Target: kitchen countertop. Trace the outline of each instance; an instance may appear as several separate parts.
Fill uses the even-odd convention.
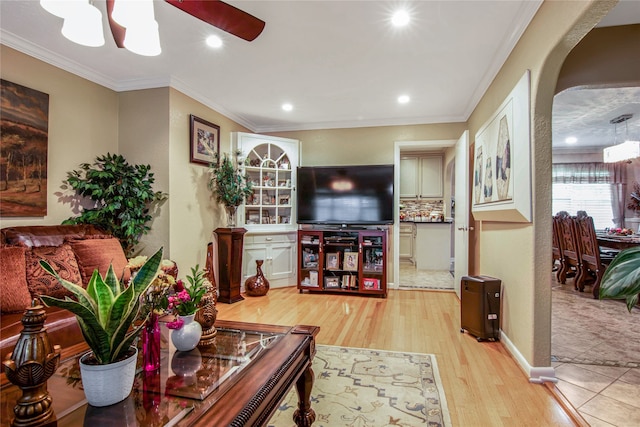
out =
[[[425,224],[451,224],[454,222],[450,220],[440,221],[425,221],[407,220],[401,220],[400,223],[406,223]]]

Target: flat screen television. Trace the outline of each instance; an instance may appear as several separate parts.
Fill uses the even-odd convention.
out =
[[[297,167],[297,224],[359,225],[390,224],[394,223],[394,165],[358,165],[356,166],[331,166]]]

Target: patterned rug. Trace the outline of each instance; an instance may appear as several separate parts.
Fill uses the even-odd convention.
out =
[[[312,392],[312,407],[317,415],[314,427],[356,426],[360,427],[411,426],[452,426],[434,354],[424,354],[384,351],[356,348],[325,346],[318,345],[313,364],[315,379]],[[293,425],[292,419],[298,400],[294,387],[268,424],[273,427],[289,427]]]

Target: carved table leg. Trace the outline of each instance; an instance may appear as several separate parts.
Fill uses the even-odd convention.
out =
[[[308,368],[305,370],[296,382],[296,388],[299,400],[298,407],[293,416],[293,419],[297,427],[308,427],[312,425],[316,417],[315,411],[311,407],[311,392],[314,380],[314,374],[310,364]]]

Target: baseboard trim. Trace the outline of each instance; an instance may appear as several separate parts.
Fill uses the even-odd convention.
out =
[[[529,377],[529,381],[533,383],[542,384],[546,382],[557,383],[558,381],[555,375],[555,370],[552,366],[544,367],[532,367],[513,344],[505,333],[501,329],[501,340],[502,342],[510,353],[516,360],[518,364]]]

